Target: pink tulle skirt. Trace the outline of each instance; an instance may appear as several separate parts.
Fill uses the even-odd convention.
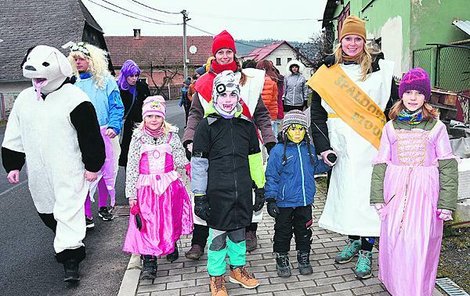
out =
[[[169,254],[174,251],[175,244],[181,235],[186,235],[192,233],[193,227],[192,208],[190,198],[181,180],[177,179],[170,184],[162,195],[157,196],[149,185],[138,189],[137,196],[138,204],[140,208],[140,214],[144,227],[141,231],[137,228],[134,215],[130,213],[128,229],[124,244],[123,251],[135,254],[159,256]]]
[[[439,191],[439,175],[437,167],[408,167],[389,164],[386,172],[384,193],[386,206],[383,211],[384,219],[381,225],[379,252],[379,278],[391,294],[396,296],[411,295],[427,296],[432,294],[435,283],[441,245],[443,228],[443,222],[439,220],[436,214]]]

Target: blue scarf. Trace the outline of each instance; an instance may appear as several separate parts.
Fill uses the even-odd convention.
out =
[[[416,125],[420,123],[423,119],[422,113],[422,109],[421,108],[417,110],[413,112],[412,112],[406,109],[403,109],[398,115],[397,119],[402,122],[407,123],[411,125]]]
[[[89,72],[85,72],[78,74],[80,75],[80,79],[86,79],[91,77],[93,75]]]

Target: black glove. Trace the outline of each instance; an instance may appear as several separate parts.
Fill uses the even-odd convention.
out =
[[[136,226],[140,232],[142,229],[142,220],[140,216],[140,214],[136,214],[135,217]]]
[[[203,196],[195,196],[195,201],[194,199],[195,204],[194,209],[195,214],[200,218],[206,221],[209,219],[210,213],[210,208],[208,200],[206,195],[201,195]]]
[[[280,211],[276,203],[275,199],[270,198],[272,199],[267,199],[267,209],[268,213],[271,217],[276,218],[280,213]]]
[[[323,60],[323,64],[325,64],[328,68],[335,64],[335,56],[333,55],[330,55],[326,56]]]
[[[271,150],[275,145],[277,143],[273,142],[267,142],[269,143],[265,143],[265,147],[267,151],[268,155],[269,155]]]
[[[254,190],[255,194],[255,202],[253,206],[253,211],[256,212],[260,211],[263,207],[265,202],[264,192],[264,188],[257,188]]]
[[[192,154],[188,149],[187,147],[184,147],[185,149],[186,158],[190,161],[191,159]]]

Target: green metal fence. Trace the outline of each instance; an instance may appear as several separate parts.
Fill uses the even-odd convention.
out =
[[[436,44],[436,47],[413,50],[413,67],[421,67],[427,71],[431,75],[433,86],[441,89],[458,92],[470,89],[470,44],[458,45],[452,45]]]

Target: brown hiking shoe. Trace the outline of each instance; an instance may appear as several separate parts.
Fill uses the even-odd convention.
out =
[[[248,272],[248,271],[245,266],[237,268],[236,268],[230,271],[230,275],[229,278],[230,282],[239,284],[245,288],[249,289],[253,289],[259,286],[259,281],[255,278],[253,274]]]
[[[225,285],[225,280],[224,276],[216,276],[212,277],[211,275],[210,280],[210,285],[211,295],[214,296],[228,296],[228,294]]]
[[[250,252],[254,251],[257,247],[257,239],[256,232],[254,231],[247,231],[246,234],[246,249],[249,253]]]
[[[185,253],[185,257],[189,259],[195,260],[199,260],[203,255],[204,253],[204,249],[202,246],[195,244],[191,246],[190,250],[189,250]]]

